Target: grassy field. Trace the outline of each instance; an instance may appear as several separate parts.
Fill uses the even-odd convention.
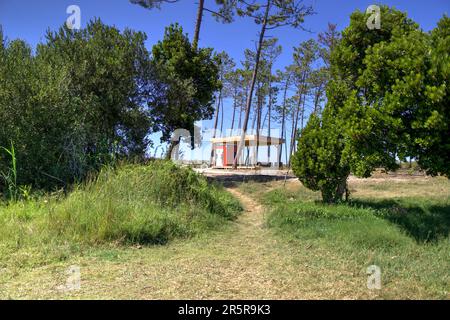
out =
[[[450,222],[450,184],[446,178],[402,177],[404,178],[380,178],[364,180],[352,178],[349,182],[353,200],[348,204],[330,206],[319,203],[319,194],[306,189],[296,181],[290,181],[285,184],[271,183],[264,185],[252,183],[241,186],[243,190],[249,191],[269,208],[268,224],[284,239],[319,253],[311,262],[318,269],[324,268],[324,261],[330,259],[327,252],[332,252],[340,264],[345,264],[347,271],[356,275],[363,275],[369,265],[378,265],[382,272],[382,289],[377,292],[377,296],[381,298],[449,298],[450,242],[449,238]]]
[[[219,185],[213,185],[191,170],[182,168],[167,162],[156,162],[146,166],[130,165],[123,166],[118,169],[105,168],[96,178],[82,185],[77,186],[68,196],[57,194],[49,195],[26,201],[22,201],[0,205],[0,269],[16,270],[26,266],[32,267],[65,260],[72,256],[93,248],[106,245],[126,246],[141,245],[161,245],[177,238],[188,238],[207,230],[221,227],[228,220],[235,219],[242,209],[239,203]]]
[[[9,231],[1,235],[0,278],[0,298],[7,299],[216,299],[322,299],[449,298],[449,247],[448,230],[450,183],[447,179],[429,178],[351,180],[352,204],[325,207],[318,202],[318,194],[307,190],[294,180],[235,184],[225,190],[188,171],[165,166],[161,168],[128,167],[118,172],[106,171],[98,180],[80,188],[66,198],[18,204],[2,208],[2,228]],[[382,273],[382,290],[367,289],[367,267],[373,264],[380,266]],[[76,290],[65,290],[70,266],[79,266],[81,275],[81,287]],[[86,224],[82,218],[87,215],[97,217]],[[175,172],[179,179],[176,183],[167,178]],[[21,237],[14,237],[14,228],[19,228]],[[147,228],[156,221],[158,227]],[[189,182],[187,189],[182,185]]]

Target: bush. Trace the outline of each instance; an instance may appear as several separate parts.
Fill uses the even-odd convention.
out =
[[[219,186],[210,184],[204,178],[190,169],[180,168],[170,162],[154,162],[147,166],[135,165],[125,165],[118,169],[104,168],[95,179],[77,187],[70,195],[62,199],[54,197],[25,202],[19,202],[0,209],[0,242],[12,244],[19,247],[34,243],[47,243],[98,244],[110,242],[125,243],[162,244],[174,238],[191,236],[222,224],[226,219],[234,219],[241,209],[240,204]]]
[[[47,190],[66,186],[83,179],[91,172],[98,172],[102,165],[112,163],[117,159],[143,157],[148,143],[148,136],[151,123],[147,108],[142,101],[148,101],[154,94],[148,90],[156,81],[150,66],[150,56],[145,47],[145,34],[128,30],[121,32],[116,28],[105,25],[98,19],[87,23],[86,28],[78,31],[68,29],[64,26],[55,32],[48,32],[43,43],[39,44],[34,50],[22,40],[3,41],[0,31],[0,146],[9,148],[12,142],[15,148],[17,160],[16,180],[18,185],[30,185]],[[10,167],[10,158],[0,151],[0,172],[6,172]],[[0,177],[0,192],[5,192],[9,183]]]
[[[292,168],[294,173],[305,186],[310,189],[316,191],[321,191],[323,201],[327,203],[339,202],[343,197],[347,190],[347,179],[350,173],[350,169],[347,164],[342,164],[341,153],[342,155],[343,143],[342,138],[334,126],[328,127],[321,123],[322,120],[317,116],[313,114],[298,140],[298,149],[292,157]]]

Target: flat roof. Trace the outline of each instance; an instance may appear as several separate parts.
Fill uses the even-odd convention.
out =
[[[285,143],[285,139],[283,139],[276,137],[272,137],[260,135],[258,138],[259,144],[261,146],[280,145],[284,143]],[[241,139],[241,136],[230,136],[228,137],[224,137],[212,138],[211,141],[213,144],[222,143],[239,143]],[[257,135],[246,135],[245,138],[245,145],[248,146],[252,145],[256,145],[257,141]]]

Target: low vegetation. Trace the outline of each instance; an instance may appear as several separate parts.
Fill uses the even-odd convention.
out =
[[[103,243],[102,237],[87,232],[90,246],[82,239],[75,241],[82,231],[77,213],[71,223],[75,230],[70,232],[60,227],[52,230],[61,230],[54,243],[43,241],[47,229],[37,236],[41,242],[14,244],[11,237],[2,235],[0,265],[0,297],[17,299],[26,298],[52,299],[56,298],[195,299],[388,299],[448,298],[449,280],[448,276],[449,228],[448,215],[450,187],[447,179],[418,177],[394,178],[350,179],[351,203],[328,206],[320,202],[320,193],[308,190],[295,180],[272,182],[245,183],[229,191],[241,200],[246,210],[236,221],[210,232],[203,232],[204,226],[213,227],[239,212],[239,205],[225,191],[215,194],[221,188],[209,186],[212,198],[221,197],[216,203],[227,204],[237,209],[220,213],[220,204],[218,214],[208,213],[208,197],[198,197],[206,182],[190,171],[162,163],[155,163],[148,167],[128,166],[119,170],[105,170],[98,179],[58,202],[61,209],[68,210],[71,198],[82,192],[87,199],[105,199],[105,194],[110,193],[109,201],[100,201],[121,212],[126,204],[133,185],[141,183],[148,189],[151,207],[179,208],[181,217],[188,213],[180,203],[187,199],[186,205],[198,203],[198,218],[190,220],[197,226],[197,236],[188,239],[178,238],[165,245],[139,246],[131,238],[111,237],[112,243]],[[68,268],[73,265],[80,266],[82,281],[80,290],[65,291],[58,288],[66,283]],[[381,290],[368,290],[367,285],[367,268],[374,264],[381,268]],[[123,195],[114,200],[115,189],[110,183],[123,181],[127,175],[132,182],[123,186]],[[21,232],[25,234],[37,226],[22,215]],[[192,189],[173,187],[193,178]],[[142,204],[142,191],[137,191],[136,207]],[[110,226],[118,230],[130,230],[115,222]],[[176,172],[177,182],[168,179],[170,172]],[[133,215],[138,214],[131,204],[127,206]],[[114,241],[125,241],[129,245],[117,245]],[[172,197],[160,197],[163,190]],[[152,181],[157,176],[161,177],[161,183]],[[11,216],[13,207],[6,209]],[[75,250],[83,254],[72,254]],[[52,231],[53,237],[59,233]]]
[[[448,291],[450,280],[448,276],[450,240],[449,236],[450,224],[450,184],[446,178],[399,179],[399,181],[384,179],[363,180],[355,179],[349,183],[354,194],[350,203],[331,205],[320,202],[320,193],[311,191],[296,182],[290,182],[284,187],[277,187],[267,193],[257,186],[251,188],[269,208],[268,225],[283,237],[290,239],[299,245],[331,252],[338,255],[358,270],[363,270],[372,264],[381,267],[383,287],[381,295],[386,298],[411,297],[418,296],[448,298]],[[422,187],[425,191],[420,195]]]
[[[170,162],[157,162],[146,165],[125,165],[118,169],[104,168],[98,176],[85,184],[77,186],[68,196],[55,194],[31,200],[0,205],[0,260],[3,265],[7,260],[20,261],[14,258],[18,251],[36,249],[42,256],[43,262],[51,258],[51,251],[63,257],[88,245],[114,244],[163,244],[174,238],[193,236],[205,230],[214,228],[228,220],[235,218],[241,209],[240,204],[219,186],[208,183],[206,179],[190,169],[178,167]]]

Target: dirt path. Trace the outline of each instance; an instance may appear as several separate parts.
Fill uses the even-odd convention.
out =
[[[22,298],[92,298],[153,299],[300,299],[323,298],[354,298],[359,289],[364,287],[362,279],[349,272],[335,272],[336,268],[343,269],[331,253],[315,250],[307,243],[303,246],[294,245],[278,238],[265,225],[265,209],[246,195],[235,189],[227,189],[242,202],[245,212],[229,228],[186,241],[178,240],[166,246],[128,249],[106,249],[95,254],[32,270],[9,281],[0,293],[1,297]],[[81,289],[76,291],[62,291],[58,289],[67,277],[65,270],[71,265],[81,266]],[[364,295],[364,290],[357,295]]]

